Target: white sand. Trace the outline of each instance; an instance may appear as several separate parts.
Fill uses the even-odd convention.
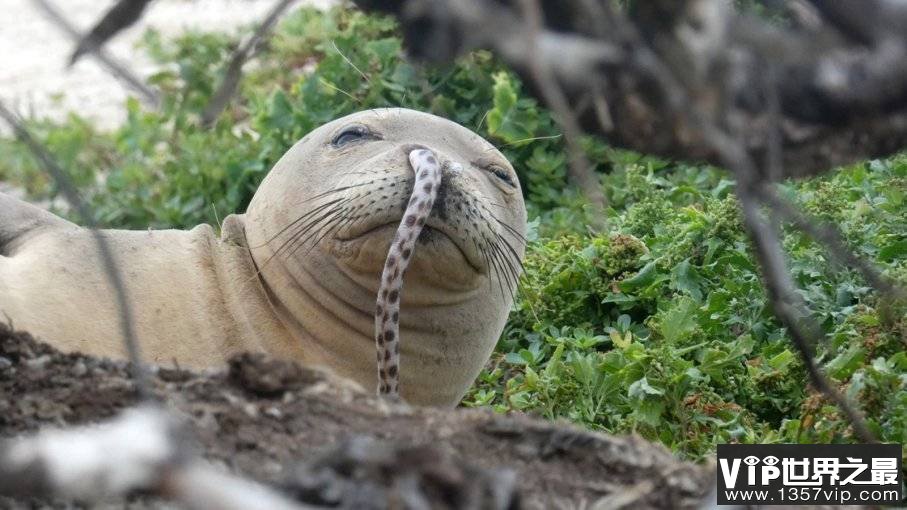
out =
[[[70,111],[77,111],[83,116],[93,120],[101,127],[116,127],[125,117],[124,103],[127,96],[134,95],[109,74],[88,54],[69,70],[66,64],[75,44],[29,0],[0,0],[0,99],[23,115],[61,119]],[[257,23],[274,4],[275,0],[156,0],[149,5],[142,20],[117,36],[105,46],[108,52],[143,78],[156,71],[154,65],[135,45],[147,28],[152,27],[164,34],[177,34],[188,28],[211,30],[229,30]],[[53,4],[75,25],[86,32],[112,4],[112,0],[51,0]],[[296,3],[324,7],[336,4],[338,0],[306,0]],[[8,133],[8,126],[2,125],[0,133]]]

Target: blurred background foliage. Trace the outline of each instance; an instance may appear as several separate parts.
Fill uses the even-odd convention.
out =
[[[268,169],[294,142],[320,124],[366,108],[401,106],[431,112],[469,127],[496,144],[518,169],[531,220],[524,278],[509,321],[494,355],[463,404],[532,412],[611,432],[634,432],[663,443],[688,458],[700,459],[722,442],[846,442],[855,440],[839,411],[808,386],[801,363],[769,310],[738,214],[731,181],[718,169],[669,162],[608,147],[604,140],[589,137],[582,142],[610,201],[608,233],[591,234],[581,197],[567,186],[565,145],[549,112],[526,94],[515,76],[486,52],[471,53],[450,67],[420,67],[406,61],[394,21],[353,11],[300,9],[285,17],[268,46],[249,65],[238,96],[212,129],[201,128],[199,118],[242,34],[188,33],[172,41],[147,32],[143,46],[162,66],[150,81],[164,93],[164,107],[156,113],[130,101],[126,123],[112,132],[102,132],[74,114],[60,124],[33,118],[29,123],[79,185],[103,225],[119,228],[187,228],[203,222],[216,225],[229,213],[242,212]],[[827,332],[827,342],[819,347],[819,361],[841,390],[859,402],[876,434],[885,441],[907,443],[907,312],[904,305],[880,300],[854,271],[834,265],[822,249],[794,230],[784,237],[797,283]],[[907,277],[907,156],[850,166],[821,179],[784,185],[783,191],[817,217],[837,224],[854,250],[903,282]],[[0,137],[0,179],[24,188],[32,200],[53,199],[57,191],[21,144]]]

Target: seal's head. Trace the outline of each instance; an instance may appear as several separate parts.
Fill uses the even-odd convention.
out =
[[[519,183],[511,165],[490,143],[458,124],[436,116],[403,108],[364,111],[333,121],[311,132],[284,155],[260,186],[246,213],[246,237],[276,312],[303,345],[304,362],[324,364],[372,389],[375,385],[374,311],[376,294],[388,250],[412,194],[414,177],[408,156],[415,148],[428,148],[437,156],[442,170],[441,185],[407,270],[399,320],[402,396],[412,403],[453,405],[458,402],[487,359],[506,321],[524,250],[526,214]]]

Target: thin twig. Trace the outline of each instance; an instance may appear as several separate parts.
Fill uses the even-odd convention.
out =
[[[207,104],[202,114],[202,126],[211,127],[229,103],[236,91],[242,76],[242,68],[246,61],[256,52],[280,17],[284,12],[296,0],[279,0],[267,14],[248,40],[237,48],[232,55],[222,82]]]
[[[600,231],[606,227],[606,216],[607,200],[602,190],[602,185],[596,177],[581,145],[582,130],[579,125],[566,97],[560,87],[547,64],[536,57],[540,54],[538,38],[542,28],[542,12],[538,0],[520,0],[528,28],[527,33],[528,46],[527,50],[529,71],[538,86],[545,101],[556,114],[563,130],[569,153],[568,175],[573,184],[577,186],[590,202],[594,209],[590,217],[598,223],[591,225]]]
[[[786,327],[794,345],[800,353],[811,382],[815,388],[832,401],[846,416],[857,437],[863,442],[874,443],[879,441],[869,429],[861,412],[851,405],[847,398],[833,387],[814,360],[813,347],[820,334],[820,327],[806,310],[801,296],[797,293],[782,251],[777,231],[760,217],[758,199],[748,186],[744,184],[738,192],[745,224],[750,234],[759,264],[762,268],[763,279],[774,313]]]
[[[108,54],[102,47],[96,46],[87,47],[85,51],[95,57],[108,72],[142,97],[147,104],[154,108],[160,107],[160,98],[158,93],[149,87],[131,71]],[[77,42],[82,40],[83,34],[74,26],[52,5],[46,0],[33,0],[34,4],[44,11],[50,19],[70,37]]]
[[[130,26],[140,19],[151,0],[120,0],[109,9],[97,24],[79,41],[69,61],[70,66],[86,53],[94,51],[103,46],[108,40],[121,31]]]
[[[105,272],[114,290],[119,309],[120,323],[123,339],[132,367],[132,374],[140,398],[148,400],[152,398],[146,369],[142,361],[140,349],[135,332],[131,304],[121,273],[108,243],[98,226],[90,209],[80,197],[78,191],[66,172],[55,161],[48,150],[35,139],[20,120],[0,100],[0,115],[12,128],[17,138],[25,144],[44,169],[52,178],[65,198],[80,216],[94,239],[103,263]]]
[[[858,270],[871,286],[884,295],[888,295],[898,298],[907,297],[907,291],[895,281],[882,274],[871,264],[854,253],[847,244],[840,232],[834,225],[821,222],[814,218],[809,218],[793,204],[778,194],[776,190],[768,186],[760,186],[757,191],[759,198],[776,213],[793,224],[816,241],[824,245],[829,254],[843,264]]]

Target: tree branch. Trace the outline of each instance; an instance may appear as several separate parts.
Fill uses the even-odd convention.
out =
[[[107,41],[122,30],[130,26],[140,19],[151,0],[119,0],[102,18],[92,29],[92,30],[78,41],[76,48],[70,58],[69,65],[73,65],[84,53],[95,52]]]
[[[89,53],[96,58],[105,69],[127,87],[138,93],[151,107],[157,108],[161,102],[158,93],[146,85],[142,79],[138,78],[135,74],[104,51],[99,44],[85,47],[83,51]],[[52,5],[46,0],[33,0],[34,4],[46,13],[50,20],[75,41],[82,41],[82,33],[75,27]]]
[[[839,31],[825,26],[818,30],[774,25],[764,20],[722,9],[722,0],[645,1],[632,18],[601,3],[596,22],[611,29],[595,32],[564,13],[555,18],[557,31],[548,26],[539,32],[539,52],[534,56],[525,51],[525,22],[509,2],[402,0],[355,0],[361,8],[394,14],[401,21],[411,54],[430,60],[446,61],[475,48],[489,48],[512,66],[541,98],[542,87],[529,66],[532,56],[549,67],[568,97],[583,130],[600,135],[616,146],[680,160],[721,164],[721,156],[705,142],[705,134],[682,118],[671,118],[662,89],[634,63],[644,52],[653,52],[670,67],[686,70],[680,78],[695,81],[695,94],[690,97],[696,107],[708,111],[720,104],[734,105],[750,157],[760,161],[768,150],[767,133],[770,128],[765,97],[751,86],[760,82],[768,66],[777,66],[781,124],[781,155],[786,177],[806,177],[829,171],[834,167],[865,159],[887,156],[907,145],[907,17],[887,6],[883,10],[887,36],[871,47],[840,36]],[[554,17],[553,11],[579,11],[582,0],[542,1],[546,24]],[[842,0],[838,2],[863,11],[862,0]],[[601,104],[607,104],[611,124],[601,122]]]
[[[279,0],[268,13],[247,41],[239,46],[233,53],[222,81],[218,88],[209,101],[202,114],[202,125],[211,127],[229,103],[235,93],[241,79],[243,65],[257,50],[286,9],[293,4],[296,0]]]

